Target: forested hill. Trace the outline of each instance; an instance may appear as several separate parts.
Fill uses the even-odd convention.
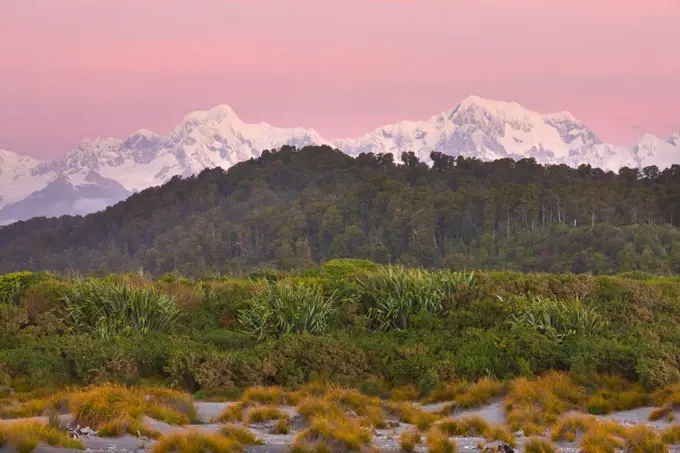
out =
[[[642,171],[624,168],[617,174],[589,167],[541,166],[531,159],[488,162],[433,153],[433,167],[420,163],[413,154],[400,156],[404,165],[396,165],[392,155],[363,154],[355,159],[329,147],[309,147],[299,150],[287,147],[224,170],[216,168],[187,179],[176,177],[161,187],[150,188],[102,212],[83,217],[39,218],[0,228],[0,273],[18,270],[78,271],[82,273],[139,270],[159,275],[171,272],[197,276],[240,272],[266,267],[293,269],[337,257],[365,258],[381,263],[399,263],[429,267],[473,268],[606,273],[637,270],[660,273],[680,272],[680,165],[661,172],[653,166]]]

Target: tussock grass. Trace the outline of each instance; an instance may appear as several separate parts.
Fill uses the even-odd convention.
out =
[[[626,429],[625,438],[625,449],[627,453],[666,453],[667,449],[664,442],[658,432],[650,427],[645,425],[638,425]]]
[[[250,404],[284,404],[286,401],[286,395],[283,388],[277,386],[265,387],[258,386],[256,387],[252,387],[247,389],[242,396],[241,401]]]
[[[667,444],[672,445],[680,444],[680,424],[676,423],[668,427],[661,432],[662,441]]]
[[[331,453],[333,449],[328,443],[324,442],[300,442],[293,443],[287,453]]]
[[[586,432],[597,423],[596,419],[592,415],[578,414],[571,414],[561,417],[552,428],[551,437],[553,441],[565,440],[569,441],[573,441],[580,435]]]
[[[281,410],[274,406],[258,406],[248,409],[247,414],[249,423],[258,423],[271,420],[285,420],[289,419],[289,415],[285,412]]]
[[[478,436],[483,437],[488,441],[502,441],[513,447],[515,443],[514,436],[506,429],[499,425],[492,425],[482,418],[478,416],[470,416],[458,419],[446,419],[436,424],[436,428],[448,436],[463,436],[474,437]]]
[[[274,428],[273,433],[276,434],[287,434],[289,433],[291,428],[290,425],[290,421],[289,417],[284,419],[279,419],[277,424]]]
[[[595,383],[601,388],[588,398],[584,406],[588,412],[595,415],[604,415],[614,411],[628,410],[644,406],[650,403],[650,397],[642,386],[638,384],[632,385],[623,379],[617,376],[598,376]]]
[[[306,397],[299,403],[298,410],[299,414],[306,418],[308,420],[315,416],[337,415],[339,416],[345,413],[339,405],[322,398],[316,397]]]
[[[659,420],[663,418],[673,419],[673,411],[680,408],[680,384],[674,384],[658,391],[653,395],[653,399],[657,406],[654,411],[650,414],[650,420]]]
[[[541,430],[554,423],[560,415],[569,410],[579,408],[585,400],[586,396],[585,389],[575,384],[569,376],[563,373],[551,372],[536,379],[519,378],[512,381],[509,385],[509,391],[504,401],[504,405],[508,422],[514,431],[522,429],[527,435],[542,434]]]
[[[469,386],[469,383],[462,381],[445,382],[441,387],[434,389],[423,401],[424,404],[434,403],[448,401],[454,401],[457,397],[465,392]]]
[[[110,434],[119,433],[123,426],[127,426],[129,434],[137,435],[137,430],[152,435],[152,431],[146,429],[141,420],[144,415],[170,424],[181,425],[188,424],[197,420],[197,412],[190,397],[182,393],[164,389],[135,389],[112,385],[105,385],[85,389],[72,395],[68,403],[77,423],[97,429],[102,427]]]
[[[296,442],[315,442],[322,441],[340,445],[343,449],[358,451],[363,447],[371,445],[372,439],[372,431],[362,426],[358,420],[350,418],[346,416],[334,414],[316,416],[311,419],[308,428],[296,436]]]
[[[557,451],[554,445],[548,440],[544,438],[538,437],[531,437],[524,442],[525,453],[554,453]]]
[[[29,453],[36,449],[43,442],[51,446],[82,450],[85,449],[81,441],[68,438],[65,433],[44,423],[34,422],[16,422],[10,424],[0,425],[0,449],[6,444],[8,444],[19,453]]]
[[[418,389],[412,384],[409,385],[396,387],[390,391],[390,400],[395,401],[416,401],[420,398],[420,393]]]
[[[428,430],[426,437],[426,443],[429,453],[456,453],[457,449],[457,446],[454,440],[452,440],[445,434],[439,430],[435,429]]]
[[[469,408],[482,406],[490,403],[502,393],[505,387],[504,383],[499,381],[485,377],[468,386],[465,391],[455,397],[454,404],[457,408]]]
[[[218,421],[225,422],[239,422],[243,421],[244,417],[244,410],[246,407],[246,403],[240,402],[235,404],[227,406],[222,412],[218,418]]]
[[[188,433],[180,433],[164,436],[157,442],[151,453],[169,453],[173,452],[180,453],[235,453],[243,450],[243,446],[236,440],[217,434],[210,435],[201,433],[196,431],[192,431]]]
[[[583,453],[613,453],[624,448],[625,444],[625,428],[616,423],[608,422],[601,422],[593,425],[583,436],[580,443],[580,448]]]
[[[250,431],[242,427],[232,424],[228,424],[221,428],[220,432],[222,435],[234,440],[235,440],[244,445],[260,445],[264,443],[259,439]]]
[[[356,390],[352,389],[336,388],[332,388],[325,394],[324,398],[332,403],[339,404],[344,408],[348,408],[354,411],[360,417],[364,419],[366,423],[378,427],[384,426],[384,412],[382,408],[382,402],[379,398],[367,396]]]
[[[399,402],[397,403],[388,403],[387,405],[390,411],[398,417],[400,422],[402,422],[416,425],[420,430],[425,430],[431,426],[436,421],[441,417],[436,414],[426,412],[411,403],[405,402]]]
[[[400,439],[400,445],[403,450],[409,453],[413,452],[416,446],[421,440],[421,434],[418,430],[414,429],[410,429],[402,432]]]
[[[99,426],[98,433],[99,437],[119,437],[126,434],[139,435],[150,438],[156,439],[160,437],[161,433],[144,425],[141,420],[130,418],[132,417],[121,416],[105,423]]]

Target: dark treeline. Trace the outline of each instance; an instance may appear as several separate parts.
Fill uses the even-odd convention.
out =
[[[20,270],[95,273],[143,269],[157,276],[172,272],[197,276],[242,272],[258,268],[298,268],[338,257],[366,258],[379,263],[400,263],[409,266],[502,269],[529,271],[610,273],[636,270],[657,273],[680,273],[680,165],[660,172],[655,166],[640,170],[624,168],[617,174],[586,166],[539,166],[533,159],[484,161],[432,153],[433,166],[426,166],[411,153],[402,155],[398,166],[391,154],[363,154],[354,159],[329,147],[309,147],[299,150],[285,146],[279,151],[265,151],[262,157],[239,164],[228,170],[210,169],[190,178],[175,177],[163,186],[148,189],[104,211],[84,217],[38,218],[0,228],[0,272]]]

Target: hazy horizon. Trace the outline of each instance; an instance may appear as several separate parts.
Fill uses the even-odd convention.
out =
[[[680,129],[680,26],[680,3],[675,0],[620,3],[609,0],[542,2],[538,0],[462,0],[457,3],[441,0],[348,0],[340,4],[305,0],[204,0],[199,3],[186,0],[120,0],[104,3],[85,0],[3,0],[0,11],[0,148],[44,159],[57,158],[74,148],[82,138],[124,137],[143,127],[165,135],[189,112],[228,103],[245,122],[265,121],[280,127],[313,127],[326,139],[359,136],[375,128],[402,120],[421,120],[450,108],[469,95],[514,102],[541,113],[568,110],[607,142],[626,145],[646,131],[664,139]]]

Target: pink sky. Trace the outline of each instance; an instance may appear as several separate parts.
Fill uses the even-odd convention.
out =
[[[229,103],[245,122],[266,121],[276,125],[314,127],[326,138],[357,136],[379,126],[405,119],[423,119],[454,106],[470,93],[498,100],[513,100],[540,112],[569,110],[608,142],[627,144],[644,131],[666,138],[680,127],[680,0],[141,0],[0,0],[0,148],[41,158],[55,158],[69,151],[84,137],[124,137],[143,127],[166,134],[190,111]]]

